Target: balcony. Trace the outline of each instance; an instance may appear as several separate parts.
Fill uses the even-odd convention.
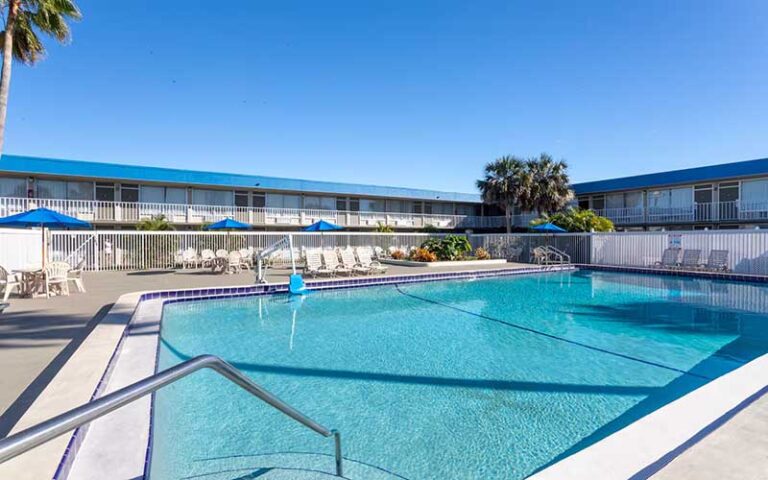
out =
[[[703,203],[682,207],[661,208],[661,207],[614,208],[595,210],[597,214],[609,218],[617,225],[640,225],[647,224],[654,225],[675,224],[741,222],[739,223],[768,221],[768,202],[759,202],[755,203],[732,201],[733,202]]]
[[[256,226],[280,228],[290,227],[301,228],[323,219],[344,227],[370,229],[376,228],[380,224],[403,230],[422,228],[429,225],[446,230],[472,228],[499,228],[505,226],[504,217],[489,217],[456,215],[347,211],[310,209],[266,208],[181,204],[115,202],[82,200],[36,199],[0,197],[0,217],[19,213],[36,208],[43,207],[96,224],[123,224],[128,225],[163,214],[172,224],[197,225],[215,222],[227,217]]]

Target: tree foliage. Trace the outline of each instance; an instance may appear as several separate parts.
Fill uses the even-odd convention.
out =
[[[511,216],[515,206],[519,204],[524,193],[525,169],[525,161],[515,156],[507,155],[487,164],[484,168],[484,177],[476,182],[477,187],[480,191],[483,200],[486,204],[495,205],[505,212],[507,233],[511,233]]]
[[[9,14],[5,16],[10,18],[10,8],[15,7],[16,11],[13,25],[12,44],[12,53],[15,60],[28,65],[34,64],[45,55],[45,48],[39,34],[41,33],[51,37],[62,43],[67,43],[70,39],[70,30],[67,20],[79,20],[81,16],[80,11],[74,1],[70,0],[0,0],[1,7],[9,9]],[[4,48],[6,33],[5,28],[0,34],[0,48]]]
[[[174,230],[174,228],[164,215],[158,215],[152,217],[148,219],[144,219],[137,224],[136,229],[142,231],[170,231]]]
[[[570,232],[609,232],[614,231],[614,225],[610,219],[598,215],[591,210],[587,210],[578,208],[571,208],[565,211],[552,214],[551,215],[545,214],[541,217],[531,222],[532,226],[549,222],[558,226]]]

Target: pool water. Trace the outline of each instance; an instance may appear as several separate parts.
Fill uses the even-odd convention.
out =
[[[159,370],[201,354],[216,354],[248,374],[252,379],[321,424],[342,431],[347,478],[468,479],[517,479],[527,475],[599,440],[669,402],[765,353],[768,348],[768,297],[765,286],[676,277],[579,271],[466,281],[450,281],[320,292],[299,298],[282,295],[174,303],[164,307],[159,356]],[[332,470],[333,442],[309,430],[207,370],[161,390],[155,395],[151,477],[155,479],[190,478],[319,478]]]

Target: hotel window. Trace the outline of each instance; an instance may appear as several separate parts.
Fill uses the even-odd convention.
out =
[[[610,194],[606,195],[605,200],[605,205],[607,209],[620,209],[624,207],[624,195],[621,193],[617,194]]]
[[[356,211],[354,212],[360,211],[360,199],[356,198],[351,198],[349,202],[349,210],[352,211]]]
[[[741,201],[745,209],[759,209],[764,210],[768,205],[768,180],[755,180],[751,181],[743,181],[741,187]]]
[[[96,201],[104,201],[113,202],[115,199],[115,189],[113,183],[96,183]]]
[[[142,185],[140,188],[140,201],[143,203],[159,203],[182,204],[187,204],[186,195],[186,189],[182,188],[151,186]]]
[[[335,197],[306,196],[304,198],[304,208],[309,209],[334,210],[336,205],[336,201]]]
[[[67,191],[66,182],[62,181],[42,180],[38,180],[37,185],[37,198],[56,199],[66,199]]]
[[[457,204],[456,209],[456,215],[470,216],[474,215],[475,211],[475,209],[473,205],[463,204]]]
[[[261,208],[265,207],[266,200],[265,195],[264,193],[253,192],[252,197],[253,207],[257,208]]]
[[[22,178],[0,178],[0,196],[5,197],[17,197],[21,198],[27,196],[26,191],[26,180]]]
[[[121,193],[120,197],[122,202],[133,203],[137,203],[139,200],[139,186],[134,184],[122,184],[120,192]]]
[[[433,213],[433,206],[431,202],[425,202],[424,205],[423,213],[429,215]]]
[[[412,212],[415,214],[422,214],[423,212],[423,202],[419,201],[414,201],[413,204]]]
[[[347,198],[345,197],[337,197],[336,200],[336,210],[341,211],[346,211],[347,209]]]
[[[624,207],[626,208],[639,209],[643,207],[643,192],[629,192],[624,194]]]
[[[235,191],[234,196],[235,206],[240,207],[249,207],[249,195],[247,191]]]
[[[384,200],[360,199],[360,210],[367,212],[385,212]]]
[[[712,185],[702,185],[694,187],[694,202],[697,204],[707,204],[712,203],[713,199],[713,192]]]
[[[578,207],[585,210],[590,208],[589,199],[589,197],[579,197],[578,200]]]
[[[605,198],[602,194],[598,196],[593,196],[592,199],[592,209],[595,210],[603,210],[605,207]]]
[[[739,200],[739,186],[738,182],[730,182],[728,183],[721,183],[719,186],[719,200],[722,204],[722,202],[734,202]]]
[[[233,191],[200,189],[192,189],[192,203],[198,205],[225,206],[233,206]]]
[[[297,209],[301,208],[301,196],[297,195],[277,194],[270,194],[272,193],[266,195],[266,203],[267,207],[276,208],[288,208]]]

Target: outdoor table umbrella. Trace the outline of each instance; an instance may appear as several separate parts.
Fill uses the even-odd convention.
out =
[[[320,220],[302,229],[305,231],[312,232],[321,232],[321,249],[323,246],[323,237],[322,232],[329,231],[336,231],[343,230],[343,227],[324,220]]]
[[[85,221],[72,217],[44,208],[36,209],[6,217],[0,218],[0,227],[26,228],[35,227],[40,227],[42,235],[42,267],[45,268],[46,256],[46,252],[45,229],[87,229],[92,228],[91,224]]]
[[[547,222],[549,223],[540,224],[532,227],[530,229],[538,232],[553,233],[561,233],[566,232],[566,230],[554,224]]]
[[[237,221],[231,218],[225,218],[225,219],[214,223],[205,227],[205,230],[223,230],[230,229],[245,230],[250,229],[250,225],[248,224]]]

